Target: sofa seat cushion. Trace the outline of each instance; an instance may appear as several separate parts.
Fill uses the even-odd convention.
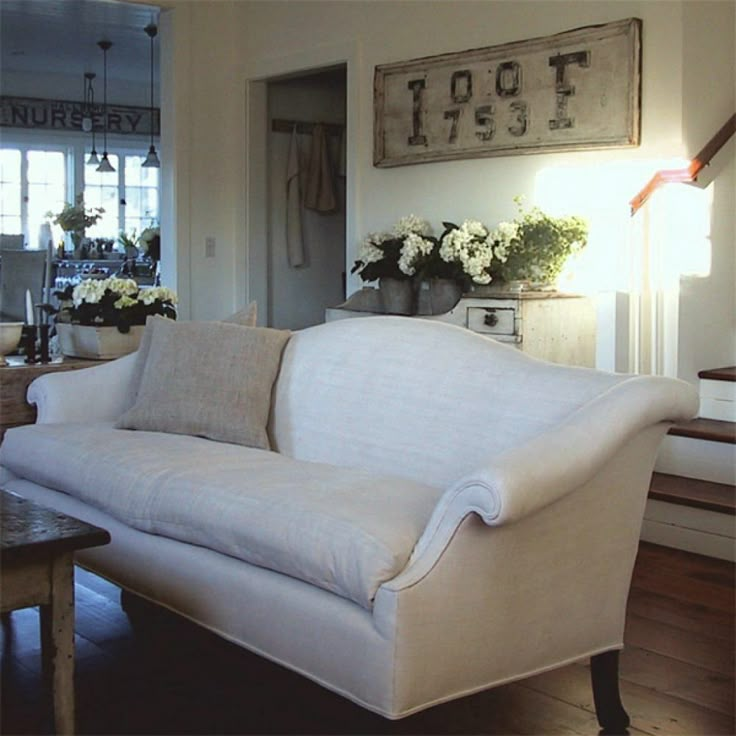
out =
[[[39,424],[9,429],[0,450],[0,463],[18,476],[67,493],[101,509],[134,528],[203,546],[303,580],[370,608],[378,587],[403,570],[443,490],[409,480],[324,464],[294,460],[271,451],[218,442],[192,436],[116,429],[110,424]]]

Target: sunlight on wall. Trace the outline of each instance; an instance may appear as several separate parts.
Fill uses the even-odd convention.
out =
[[[621,161],[582,166],[562,166],[543,169],[536,175],[533,204],[554,215],[580,215],[588,221],[590,231],[588,246],[579,256],[568,263],[558,283],[560,289],[582,293],[593,293],[603,291],[628,291],[630,287],[631,257],[631,228],[630,201],[656,171],[663,169],[675,169],[687,167],[690,162],[682,159],[648,160]]]
[[[711,218],[713,202],[714,186],[712,182],[707,188],[701,189],[694,185],[678,184],[665,185],[657,194],[657,219],[655,230],[665,243],[665,276],[668,280],[679,281],[680,276],[708,277],[711,272],[712,251],[711,236]]]

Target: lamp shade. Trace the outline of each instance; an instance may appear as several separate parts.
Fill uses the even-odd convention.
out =
[[[107,153],[104,153],[97,169],[97,171],[103,173],[110,172],[114,172],[115,170],[108,158]]]
[[[145,160],[142,165],[144,167],[160,168],[160,161],[154,146],[152,144],[149,149],[148,154]]]

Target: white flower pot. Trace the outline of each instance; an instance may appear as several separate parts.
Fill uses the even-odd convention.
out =
[[[132,326],[129,333],[120,333],[116,327],[101,327],[63,323],[57,323],[56,327],[61,351],[65,356],[104,360],[111,360],[133,352],[137,350],[145,327],[141,325]]]

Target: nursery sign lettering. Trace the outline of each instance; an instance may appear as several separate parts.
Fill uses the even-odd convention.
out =
[[[547,37],[375,67],[374,88],[374,165],[384,167],[443,160],[554,151],[635,146],[639,144],[640,103],[640,50],[641,20],[635,18],[573,30]]]

